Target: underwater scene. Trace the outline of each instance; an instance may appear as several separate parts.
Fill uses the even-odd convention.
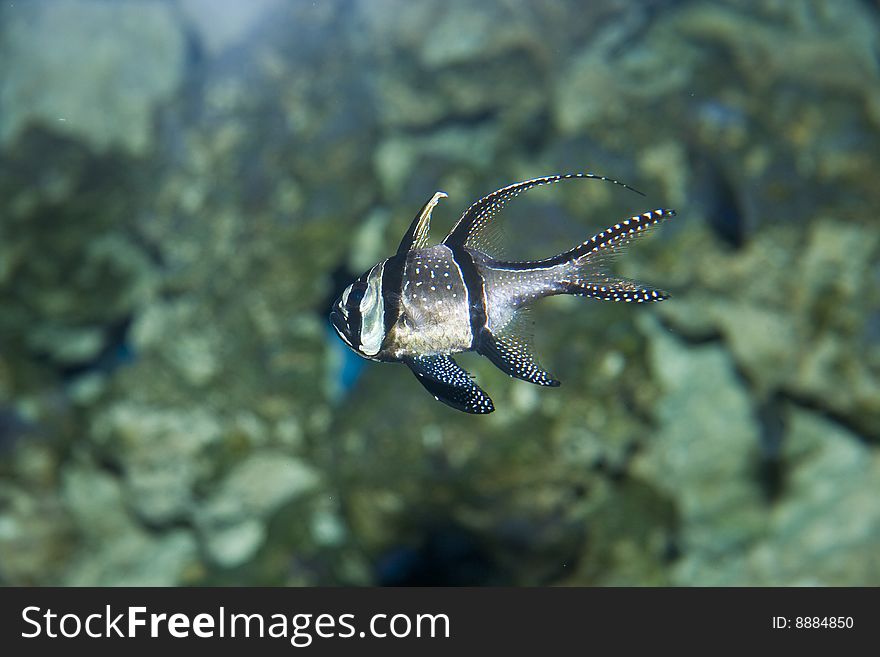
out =
[[[0,585],[151,585],[880,586],[880,3],[873,0],[246,0],[20,0],[0,3]],[[480,262],[538,262],[588,246],[590,238],[654,211],[671,211],[642,238],[602,258],[604,278],[548,278],[557,295],[515,313],[523,332],[493,351],[476,339],[513,312],[512,298],[493,296]],[[451,296],[430,326],[460,327],[407,338],[415,350],[393,362],[374,362],[409,288],[430,287],[436,271],[389,274],[409,234],[413,247],[458,244],[436,272]],[[621,182],[569,178],[478,206],[476,218],[497,235],[472,252],[452,229],[472,203],[514,182],[584,172]],[[439,403],[451,387],[479,401]],[[392,328],[425,326],[402,313]],[[601,300],[606,285],[633,297]],[[528,375],[504,370],[511,354]]]

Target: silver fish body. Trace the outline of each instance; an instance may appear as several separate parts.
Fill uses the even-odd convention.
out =
[[[394,256],[378,263],[347,287],[330,312],[330,321],[344,342],[361,356],[376,361],[405,362],[435,398],[461,411],[480,414],[494,411],[494,403],[452,359],[451,354],[475,350],[511,376],[542,386],[556,386],[560,383],[537,364],[526,338],[515,328],[519,309],[540,298],[564,293],[606,300],[643,303],[667,299],[667,293],[613,276],[605,269],[608,257],[675,212],[661,208],[627,218],[568,251],[543,260],[522,262],[496,260],[480,247],[482,234],[496,212],[510,199],[533,187],[571,179],[597,179],[626,185],[594,174],[569,174],[528,180],[498,190],[471,205],[441,244],[426,247],[431,211],[446,194],[438,191],[417,214]]]

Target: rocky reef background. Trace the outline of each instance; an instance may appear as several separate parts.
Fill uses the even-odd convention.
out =
[[[125,585],[257,584],[880,585],[880,5],[866,0],[576,1],[249,0],[37,0],[0,5],[0,584]],[[680,214],[618,262],[621,272],[672,291],[674,299],[650,308],[553,298],[533,309],[539,357],[564,385],[551,391],[509,379],[482,359],[462,357],[499,407],[491,417],[467,417],[432,401],[404,367],[361,363],[334,337],[325,318],[329,301],[350,278],[393,250],[415,211],[438,188],[450,194],[433,213],[437,239],[471,201],[511,181],[579,169],[611,175],[645,191],[647,199],[595,182],[530,191],[504,213],[511,256],[554,254],[630,213],[671,206]]]

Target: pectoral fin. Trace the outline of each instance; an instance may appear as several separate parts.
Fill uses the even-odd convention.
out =
[[[533,356],[527,343],[512,336],[500,335],[496,336],[487,330],[483,330],[477,351],[488,359],[502,371],[511,376],[537,385],[555,387],[560,385],[559,381],[554,379],[549,373],[542,369]]]
[[[494,404],[487,394],[475,384],[468,372],[461,368],[450,356],[441,355],[412,358],[405,361],[422,385],[438,400],[458,410],[474,414],[486,414],[494,411]]]

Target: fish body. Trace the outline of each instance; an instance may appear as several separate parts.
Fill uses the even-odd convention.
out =
[[[523,308],[540,298],[564,293],[604,300],[644,303],[666,299],[669,294],[611,274],[607,269],[608,259],[652,227],[676,213],[670,209],[658,209],[626,218],[564,253],[537,261],[505,261],[491,257],[485,247],[485,235],[492,218],[510,199],[533,187],[568,180],[602,180],[626,187],[623,183],[586,172],[538,178],[509,185],[477,201],[466,211],[440,245],[427,246],[431,211],[446,194],[438,191],[418,212],[394,256],[379,262],[346,288],[331,310],[330,321],[340,338],[359,355],[370,360],[406,363],[426,389],[438,400],[467,413],[484,414],[494,411],[493,401],[450,356],[467,351],[476,351],[509,375],[542,386],[559,386],[559,382],[539,365],[531,352],[530,342],[517,321]]]

